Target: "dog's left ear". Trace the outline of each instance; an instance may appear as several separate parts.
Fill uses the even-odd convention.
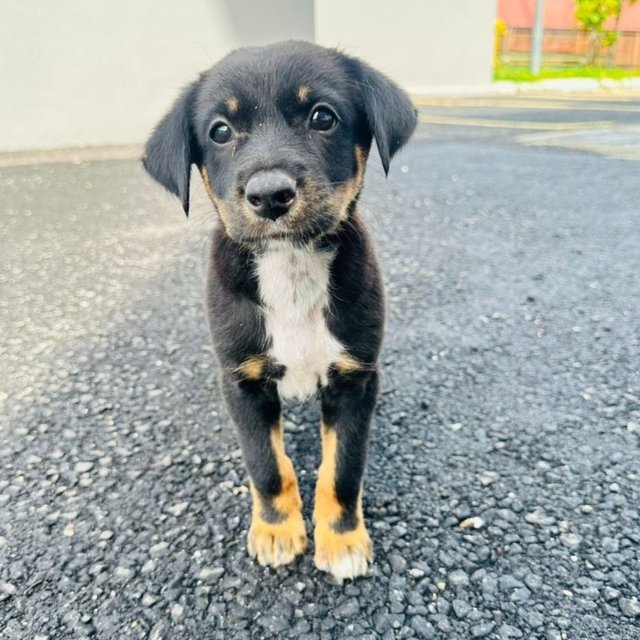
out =
[[[195,83],[185,89],[169,111],[157,126],[148,141],[142,161],[145,169],[155,180],[180,199],[186,215],[188,216],[189,206],[189,192],[191,164],[197,161],[196,144],[191,127],[191,113],[196,85]]]
[[[417,124],[417,114],[407,94],[397,85],[381,73],[370,67],[365,63],[358,61],[359,71],[359,80],[362,90],[364,105],[370,129],[375,138],[385,173],[388,174],[390,160],[395,154],[409,139]]]

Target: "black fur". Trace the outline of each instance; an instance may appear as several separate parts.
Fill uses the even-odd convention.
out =
[[[370,130],[374,136],[385,173],[388,174],[390,160],[405,143],[413,132],[416,125],[416,113],[407,95],[397,91],[397,87],[385,76],[360,61],[356,61],[354,73],[359,76],[363,95],[363,102]]]
[[[190,169],[194,163],[204,174],[222,223],[214,232],[207,287],[207,307],[212,337],[222,370],[222,387],[239,439],[249,474],[265,505],[263,518],[275,522],[280,515],[268,506],[282,488],[276,460],[270,441],[271,430],[279,424],[281,410],[277,382],[285,372],[281,363],[271,362],[255,267],[256,259],[269,239],[283,235],[292,243],[334,253],[330,268],[330,302],[325,312],[328,329],[360,365],[358,371],[341,371],[338,364],[330,371],[329,384],[320,390],[324,423],[336,432],[339,441],[335,492],[344,509],[342,519],[333,525],[338,532],[353,529],[357,524],[356,502],[364,470],[369,426],[378,390],[377,361],[382,340],[384,309],[382,283],[373,250],[356,208],[359,191],[359,152],[364,163],[374,138],[386,173],[392,157],[411,135],[416,125],[415,112],[406,94],[384,76],[358,60],[338,52],[303,42],[289,42],[267,47],[241,49],[230,54],[186,89],[153,133],[147,145],[144,166],[151,176],[178,197],[188,214]],[[301,204],[282,225],[252,216],[244,199],[244,186],[255,172],[275,169],[287,173],[296,183]],[[317,104],[326,105],[336,114],[339,123],[328,133],[312,129],[310,115]],[[232,141],[220,145],[209,136],[219,123],[232,128]],[[247,375],[241,364],[254,357],[264,364],[258,377]]]
[[[187,215],[189,210],[189,201],[190,171],[192,163],[196,163],[199,156],[197,143],[194,137],[192,127],[193,99],[197,86],[195,84],[185,89],[170,111],[159,124],[147,143],[143,164],[147,172],[168,190],[179,198]]]

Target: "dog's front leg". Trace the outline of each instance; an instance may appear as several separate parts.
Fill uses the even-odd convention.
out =
[[[252,518],[247,540],[250,555],[256,558],[260,564],[275,567],[289,563],[306,549],[307,537],[301,511],[302,503],[292,462],[285,452],[280,405],[275,384],[271,382],[238,379],[234,374],[226,374],[223,378],[223,391],[232,417],[236,426],[244,460],[249,473],[252,498]]]
[[[375,370],[347,375],[333,373],[330,383],[322,392],[322,461],[318,474],[314,512],[315,534],[315,564],[320,569],[331,573],[338,581],[366,574],[372,558],[372,544],[364,522],[362,505],[363,478],[370,422],[377,395],[378,376]]]

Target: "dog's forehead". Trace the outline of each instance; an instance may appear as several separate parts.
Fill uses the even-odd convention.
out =
[[[322,97],[346,98],[350,90],[350,85],[344,57],[336,51],[305,43],[292,42],[264,47],[245,48],[234,51],[203,75],[198,99],[202,106],[223,104],[230,114],[249,107],[257,109],[267,104],[277,104],[284,100],[296,100],[301,103]]]

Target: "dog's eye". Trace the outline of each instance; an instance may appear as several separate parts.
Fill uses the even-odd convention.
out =
[[[328,131],[334,127],[337,123],[337,116],[328,107],[322,106],[318,106],[312,113],[310,119],[310,128],[319,131]]]
[[[209,134],[211,139],[218,144],[225,144],[231,139],[232,135],[232,131],[230,126],[223,122],[219,122],[212,127]]]

